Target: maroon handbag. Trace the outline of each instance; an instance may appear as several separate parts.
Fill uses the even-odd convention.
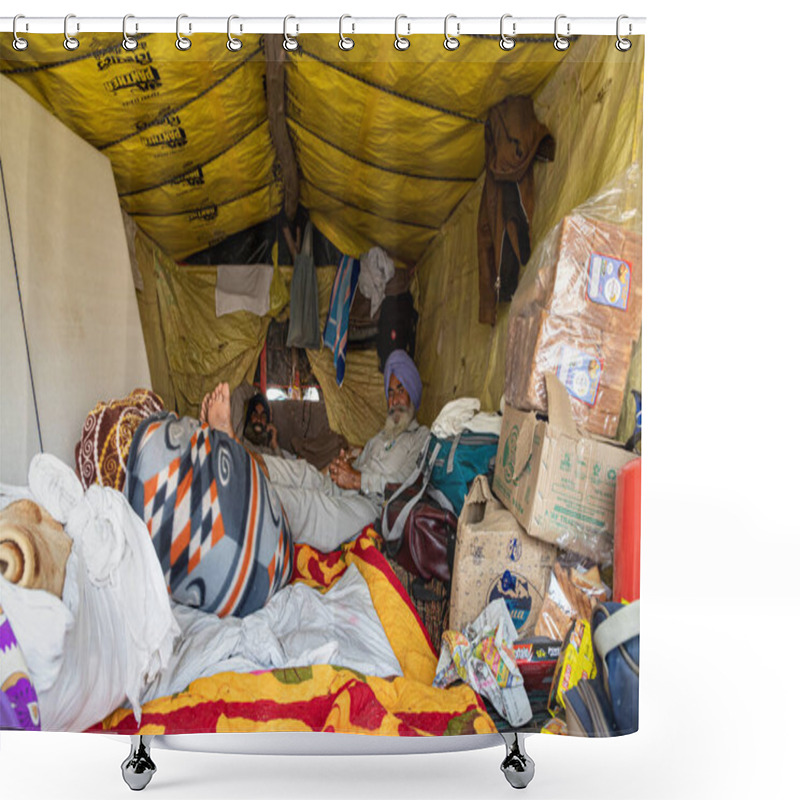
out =
[[[420,495],[420,483],[416,482],[392,497],[386,510],[385,521],[390,529],[409,503],[413,503],[403,526],[403,533],[399,542],[387,542],[387,550],[403,568],[426,582],[434,578],[446,584],[450,582],[457,527],[457,518],[454,513],[444,508],[424,490]]]
[[[402,544],[395,559],[408,571],[421,577],[425,582],[434,578],[446,584],[450,582],[457,527],[457,519],[453,513],[444,509],[429,498],[419,499],[412,509],[405,524]]]

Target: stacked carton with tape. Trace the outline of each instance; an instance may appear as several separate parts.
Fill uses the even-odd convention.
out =
[[[519,290],[512,305],[508,331],[505,394],[506,402],[518,410],[547,411],[547,394],[544,377],[547,372],[555,373],[569,394],[573,417],[583,431],[611,438],[616,435],[633,345],[641,332],[641,235],[619,226],[573,213],[564,219],[558,229],[548,237],[535,256],[535,277]]]

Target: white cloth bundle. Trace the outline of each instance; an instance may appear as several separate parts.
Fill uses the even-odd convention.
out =
[[[53,455],[35,455],[29,467],[29,490],[0,486],[0,505],[26,496],[46,509],[63,527],[73,544],[67,565],[62,599],[41,590],[23,589],[1,579],[2,603],[26,659],[39,698],[43,731],[81,731],[97,722],[127,700],[139,720],[141,698],[146,683],[151,682],[170,659],[179,628],[171,610],[166,585],[145,524],[134,513],[121,492],[94,484],[84,493],[77,476]]]
[[[431,433],[440,438],[453,438],[465,429],[478,433],[488,433],[500,436],[503,418],[499,415],[480,411],[480,402],[477,398],[463,397],[447,402],[431,426]]]

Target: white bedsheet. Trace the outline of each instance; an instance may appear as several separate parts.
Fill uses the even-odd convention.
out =
[[[309,666],[322,663],[351,668],[366,674],[384,677],[403,674],[374,608],[367,584],[356,567],[351,565],[333,587],[324,594],[303,584],[292,584],[279,591],[264,608],[244,618],[224,618],[175,604],[172,609],[182,631],[174,656],[145,692],[144,701],[183,690],[193,680],[226,671],[245,672],[263,669]]]

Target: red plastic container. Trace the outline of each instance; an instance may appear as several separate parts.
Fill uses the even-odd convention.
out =
[[[624,466],[617,477],[615,505],[614,556],[613,591],[613,600],[619,602],[632,602],[640,598],[640,544],[641,522],[641,458],[637,458]]]

